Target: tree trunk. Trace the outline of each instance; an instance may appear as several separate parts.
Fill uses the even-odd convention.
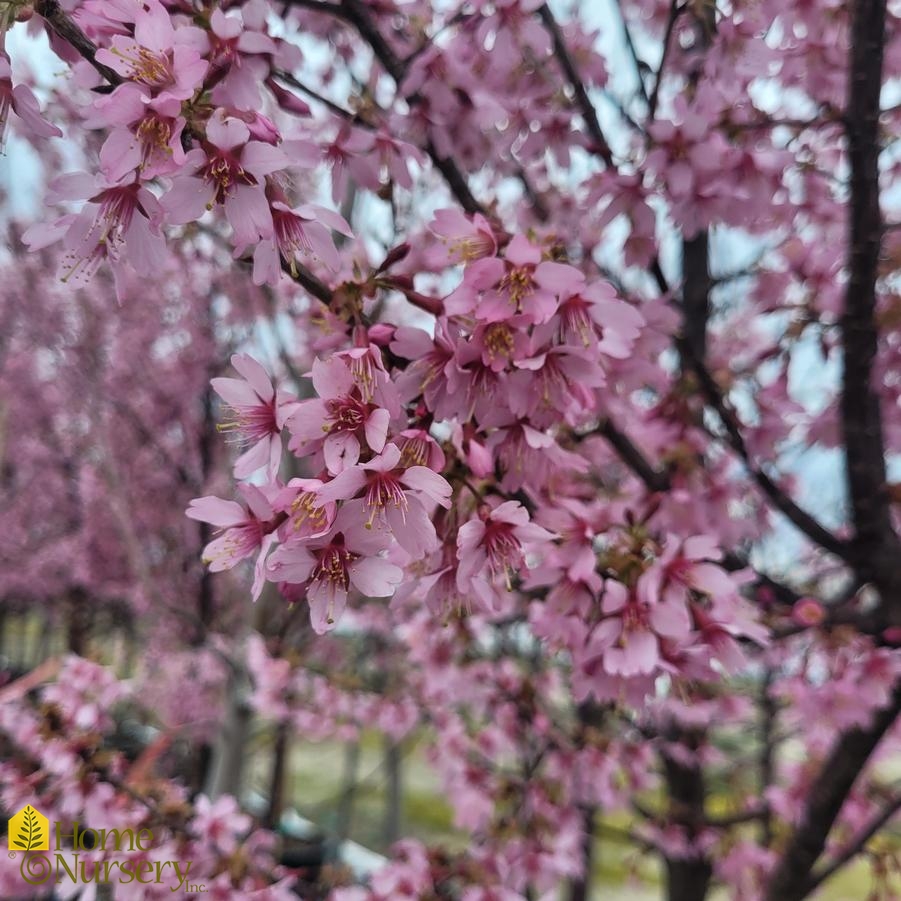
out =
[[[251,711],[246,701],[247,685],[247,676],[243,671],[234,673],[229,681],[226,712],[222,726],[212,754],[212,759],[207,776],[207,794],[214,800],[223,794],[230,794],[239,797],[241,793],[246,743],[251,719]]]
[[[390,847],[400,838],[402,815],[402,757],[400,745],[386,735],[385,740],[386,792],[385,801],[384,842],[386,847]]]
[[[287,723],[280,723],[276,729],[272,760],[272,769],[270,783],[268,804],[263,824],[266,828],[274,830],[278,828],[284,807],[285,781],[289,748],[289,728]]]
[[[664,774],[669,797],[671,821],[683,829],[689,844],[693,842],[700,830],[704,820],[705,790],[703,774],[698,764],[687,765],[664,753],[663,758]],[[689,857],[665,857],[665,863],[667,876],[666,895],[668,901],[705,901],[709,890],[712,873],[711,861],[699,850]],[[699,746],[699,736],[687,734],[682,739],[687,748],[693,752]]]
[[[67,601],[66,618],[68,650],[72,653],[81,656],[85,654],[89,630],[89,609],[85,592],[80,588],[74,588],[69,594]]]
[[[344,770],[342,781],[342,789],[336,814],[336,836],[339,841],[343,841],[349,837],[357,785],[357,776],[360,754],[360,744],[358,739],[346,743],[345,747]]]
[[[592,806],[587,806],[582,808],[583,822],[582,865],[582,876],[571,881],[569,895],[569,901],[588,901],[591,894],[592,872],[595,861],[595,834],[594,825],[596,813],[596,808]]]

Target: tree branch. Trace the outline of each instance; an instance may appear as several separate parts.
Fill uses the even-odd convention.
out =
[[[764,671],[759,690],[760,719],[759,782],[760,799],[766,799],[768,790],[774,784],[775,764],[776,729],[778,713],[778,705],[771,691],[774,678],[774,670],[768,666]],[[764,848],[771,848],[773,840],[773,819],[771,807],[768,801],[763,800],[761,805],[760,840]]]
[[[708,404],[717,414],[725,429],[727,442],[742,461],[755,482],[772,504],[779,511],[804,534],[818,545],[842,559],[849,559],[850,549],[848,545],[823,526],[810,514],[804,510],[768,475],[755,463],[747,447],[737,415],[727,401],[710,372],[696,356],[685,338],[681,343],[683,358],[697,377]]]
[[[865,729],[853,729],[843,734],[835,744],[808,793],[805,809],[800,823],[793,833],[770,879],[765,897],[766,901],[799,901],[808,896],[818,883],[816,877],[811,875],[813,867],[822,853],[829,834],[855,782],[882,738],[894,723],[901,709],[901,680],[896,684],[890,703],[876,713],[870,726]]]
[[[644,61],[640,59],[631,34],[623,7],[622,0],[618,0],[617,5],[623,29],[623,36],[627,49],[635,67],[637,79],[639,87],[639,91],[646,105],[650,108],[650,100],[644,78],[644,72],[651,73],[650,67]]]
[[[852,544],[858,571],[877,585],[892,622],[901,625],[901,570],[898,566],[901,544],[892,527],[887,485],[882,420],[879,398],[873,387],[873,366],[877,351],[876,288],[882,232],[878,179],[880,99],[885,38],[886,0],[858,0],[853,6],[847,106],[845,115],[850,168],[850,242],[849,275],[840,325],[844,368],[840,404],[840,417],[846,452],[846,472],[855,533]]]
[[[289,72],[273,69],[272,73],[273,77],[297,89],[325,107],[336,116],[356,126],[370,130],[374,130],[376,126],[358,114],[343,107],[301,82]]]
[[[669,15],[663,40],[663,46],[661,58],[651,95],[648,101],[648,117],[650,121],[655,118],[659,97],[659,93],[669,52],[673,30],[681,12],[685,8],[679,6],[678,0],[671,0]]]
[[[661,755],[669,805],[669,820],[683,830],[689,846],[695,841],[706,820],[705,806],[706,788],[704,774],[698,762],[687,763],[663,751]],[[667,874],[666,893],[667,901],[705,901],[713,871],[711,860],[700,848],[691,848],[690,853],[677,855],[663,854]],[[696,755],[701,739],[701,734],[692,730],[678,730],[677,738],[687,751]]]
[[[343,0],[335,13],[352,24],[371,47],[376,57],[399,86],[402,81],[405,73],[405,64],[394,52],[374,23],[366,6],[361,0]],[[467,213],[486,213],[485,209],[476,199],[470,190],[464,174],[453,160],[440,155],[433,141],[429,139],[425,149],[433,163],[441,173],[456,199]],[[407,98],[409,103],[415,104],[421,99],[414,95]]]
[[[671,486],[669,475],[655,468],[625,433],[619,430],[617,426],[608,418],[604,418],[598,427],[597,432],[603,436],[611,445],[623,461],[641,480],[650,492],[666,492]]]
[[[712,281],[709,268],[709,235],[705,229],[690,238],[682,238],[682,263],[683,277],[682,300],[682,339],[690,353],[687,362],[696,361],[703,363],[707,358],[707,333],[711,310],[711,296]],[[683,362],[686,362],[686,355],[683,351]]]
[[[562,31],[547,4],[543,4],[538,10],[538,14],[551,36],[555,55],[574,91],[577,103],[588,132],[595,143],[595,149],[598,154],[610,168],[614,168],[613,157],[607,140],[602,130],[594,107],[565,41]]]
[[[68,44],[93,66],[98,73],[112,86],[118,86],[123,80],[115,71],[99,62],[95,59],[97,47],[84,33],[60,6],[57,0],[38,0],[34,5],[34,11],[44,19],[51,31]]]
[[[335,293],[312,272],[296,262],[293,267],[283,260],[282,270],[312,295],[327,305],[331,303]]]
[[[873,837],[890,822],[901,809],[901,794],[886,806],[869,824],[862,828],[849,845],[826,866],[814,874],[811,879],[811,891],[817,888],[855,858],[864,848],[869,841]]]

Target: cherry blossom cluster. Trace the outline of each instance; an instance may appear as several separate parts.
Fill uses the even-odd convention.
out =
[[[321,479],[296,478],[281,486],[272,482],[263,488],[249,484],[243,489],[248,508],[210,496],[193,501],[188,515],[226,529],[204,552],[214,568],[225,569],[251,554],[258,554],[254,594],[258,596],[265,574],[279,582],[305,587],[314,626],[321,633],[335,626],[342,613],[351,587],[369,597],[390,597],[402,579],[402,570],[384,557],[394,541],[401,551],[417,558],[434,547],[438,538],[429,515],[435,506],[449,507],[451,487],[428,463],[432,440],[426,435],[391,434],[390,423],[399,416],[399,401],[375,345],[334,354],[328,361],[315,361],[311,376],[318,398],[300,402],[288,402],[275,390],[261,366],[248,356],[233,359],[248,380],[218,379],[213,386],[230,406],[236,428],[255,445],[236,462],[236,472],[247,473],[266,466],[271,479],[280,457],[280,434],[283,428],[291,435],[289,445],[299,459],[310,459]],[[265,554],[277,540],[281,544],[269,560]],[[439,454],[432,464],[439,466],[444,456]]]
[[[141,3],[87,1],[79,9],[77,23],[100,44],[92,60],[75,63],[75,79],[82,88],[99,88],[102,74],[108,82],[85,112],[86,126],[105,132],[96,171],[70,173],[55,179],[49,203],[80,205],[80,209],[29,229],[23,239],[34,250],[62,241],[60,276],[83,284],[90,280],[103,263],[110,263],[122,296],[125,270],[144,277],[157,275],[166,263],[166,230],[198,221],[209,211],[221,210],[229,224],[235,257],[252,254],[255,281],[275,283],[280,278],[280,260],[306,256],[336,268],[339,262],[330,231],[350,234],[343,217],[317,204],[292,202],[294,177],[318,163],[320,149],[307,139],[284,136],[271,117],[260,112],[268,103],[293,115],[310,115],[305,102],[274,80],[272,73],[290,71],[300,62],[298,47],[269,35],[268,3],[253,0],[232,13],[214,5],[197,14],[157,0]],[[41,117],[34,95],[26,85],[11,85],[9,58],[0,58],[0,122],[11,108],[31,136],[41,139],[63,133]]]
[[[204,551],[213,570],[229,568],[242,559],[256,556],[254,598],[268,579],[282,584],[289,599],[306,597],[317,632],[336,625],[352,588],[366,597],[391,597],[404,582],[404,591],[417,590],[438,613],[456,605],[498,617],[516,611],[515,579],[527,591],[550,586],[546,601],[532,605],[535,634],[572,652],[581,693],[614,698],[627,683],[648,693],[661,672],[711,678],[714,659],[724,670],[736,670],[744,659],[737,640],[766,638],[740,593],[742,581],[718,566],[721,553],[712,536],[654,536],[653,530],[622,529],[595,504],[578,501],[579,483],[591,464],[579,441],[602,416],[609,365],[626,356],[640,333],[643,318],[603,282],[589,283],[577,268],[553,258],[553,250],[518,236],[499,239],[485,217],[468,218],[448,210],[437,213],[432,228],[450,260],[465,263],[459,286],[444,298],[432,333],[408,326],[351,327],[356,346],[314,361],[310,375],[316,398],[299,402],[275,387],[264,369],[246,354],[232,358],[243,379],[217,378],[211,383],[228,407],[219,428],[248,445],[234,465],[239,479],[263,471],[266,484],[243,483],[244,505],[211,497],[194,500],[188,514],[224,530]],[[485,496],[469,482],[452,500],[452,487],[441,472],[467,471],[484,484],[498,472],[498,490]],[[283,432],[293,457],[307,465],[312,477],[278,481]],[[575,493],[564,505],[559,500],[567,491],[561,475],[574,479]],[[588,623],[584,644],[573,648],[570,635]]]
[[[249,700],[251,706],[262,719],[280,723],[288,723],[308,740],[321,741],[328,739],[353,740],[359,737],[365,729],[376,729],[398,742],[411,733],[419,721],[419,710],[413,698],[406,694],[396,698],[365,690],[352,691],[334,684],[329,678],[306,667],[293,667],[286,659],[271,655],[259,635],[251,637],[247,653],[248,670],[253,684],[253,692]]]
[[[51,820],[66,824],[74,822],[110,829],[150,829],[155,839],[150,859],[191,861],[191,876],[206,884],[214,897],[288,901],[292,896],[293,877],[280,871],[274,860],[274,835],[255,828],[250,818],[241,812],[234,798],[224,795],[214,801],[203,794],[191,800],[183,784],[154,772],[152,759],[160,753],[152,747],[145,762],[131,760],[113,748],[115,725],[112,714],[126,706],[135,714],[138,700],[127,683],[119,680],[110,669],[71,655],[55,666],[55,673],[45,664],[44,677],[54,679],[41,689],[35,703],[24,702],[22,695],[35,685],[5,685],[0,731],[12,752],[0,767],[0,778],[5,806],[12,811],[30,803]],[[109,848],[78,852],[89,873],[106,862],[147,859],[145,851]],[[18,861],[4,857],[0,880],[4,897],[23,898],[24,885]],[[171,886],[141,884],[134,881],[116,887],[123,898],[160,898],[171,895]]]
[[[712,680],[719,673],[740,671],[746,661],[740,642],[750,639],[765,645],[768,630],[759,624],[754,609],[740,594],[743,579],[727,573],[720,564],[721,553],[713,537],[697,535],[680,540],[672,534],[656,539],[640,528],[618,534],[592,533],[592,517],[597,524],[600,513],[584,504],[554,511],[553,518],[567,538],[527,580],[530,587],[547,586],[548,604],[533,603],[530,619],[537,635],[554,642],[559,631],[557,617],[564,616],[572,623],[589,623],[584,645],[576,650],[573,664],[577,696],[593,695],[599,700],[614,699],[640,684],[650,694],[656,677],[664,673]],[[595,564],[595,544],[603,542],[600,554],[602,570]]]

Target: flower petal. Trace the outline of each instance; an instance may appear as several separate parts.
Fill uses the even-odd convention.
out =
[[[371,597],[388,597],[394,594],[395,588],[403,579],[403,569],[380,558],[360,558],[349,567],[351,581],[356,588],[365,595]]]
[[[235,354],[230,358],[233,366],[248,383],[262,400],[267,402],[273,400],[275,393],[271,378],[265,369],[258,361],[248,354]]]
[[[198,498],[192,499],[185,515],[189,518],[223,528],[234,526],[246,521],[248,517],[244,508],[234,500],[225,500],[215,496],[205,496]]]

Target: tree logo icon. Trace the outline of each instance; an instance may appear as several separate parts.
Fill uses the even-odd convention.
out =
[[[30,805],[26,805],[8,821],[8,850],[13,851],[26,851],[49,850],[49,826],[47,818]]]

